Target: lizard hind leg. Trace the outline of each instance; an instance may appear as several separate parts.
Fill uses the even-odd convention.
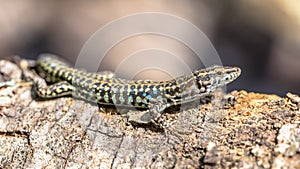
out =
[[[63,81],[47,86],[46,82],[43,80],[39,80],[34,84],[34,88],[39,97],[44,98],[54,98],[68,95],[72,95],[73,90],[74,92],[74,87],[69,83],[65,81]]]

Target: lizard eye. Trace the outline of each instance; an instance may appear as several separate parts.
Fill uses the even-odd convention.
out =
[[[222,71],[218,71],[217,74],[218,76],[219,74],[219,76],[223,74]]]

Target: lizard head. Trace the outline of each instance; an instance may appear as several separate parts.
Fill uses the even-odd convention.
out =
[[[241,69],[237,67],[233,67],[225,66],[226,67],[218,66],[214,66],[206,69],[199,70],[194,72],[194,77],[196,80],[200,93],[209,93],[215,90],[216,88],[224,86],[229,83],[236,79],[236,78],[240,76],[241,72]]]

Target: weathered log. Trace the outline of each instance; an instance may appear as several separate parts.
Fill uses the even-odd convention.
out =
[[[282,166],[289,168],[300,168],[300,101],[299,96],[288,93],[285,98],[275,95],[254,93],[243,91],[234,91],[225,96],[229,98],[225,104],[218,107],[216,103],[210,102],[181,110],[171,110],[163,115],[168,125],[163,131],[151,126],[134,125],[130,123],[114,108],[102,107],[99,111],[98,106],[83,100],[66,97],[48,100],[42,100],[35,97],[31,86],[21,80],[21,70],[9,61],[1,60],[0,66],[0,168],[278,168]]]

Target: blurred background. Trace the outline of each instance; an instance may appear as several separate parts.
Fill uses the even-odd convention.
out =
[[[296,0],[250,0],[230,0],[226,1],[214,0],[203,0],[199,1],[193,0],[161,0],[153,1],[143,0],[79,1],[61,1],[55,0],[49,1],[27,0],[22,1],[12,0],[10,1],[0,1],[0,58],[16,55],[27,58],[34,59],[41,53],[47,52],[59,55],[74,64],[81,49],[90,36],[107,23],[124,16],[136,13],[147,12],[160,12],[167,13],[181,17],[191,22],[204,32],[216,49],[224,65],[235,65],[243,68],[242,76],[236,81],[228,86],[229,90],[237,89],[265,93],[272,93],[284,96],[286,92],[300,93],[300,1]],[[137,36],[123,41],[112,48],[107,55],[100,69],[114,70],[125,57],[136,51],[148,48],[164,48],[183,58],[189,58],[193,53],[185,48],[183,44],[171,38],[149,35],[147,36]],[[140,79],[168,79],[168,74],[157,70],[141,72],[134,77]],[[126,72],[120,76],[126,78]]]

